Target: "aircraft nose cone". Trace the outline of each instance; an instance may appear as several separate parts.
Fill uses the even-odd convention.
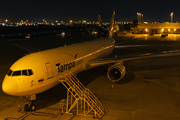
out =
[[[2,86],[2,90],[7,94],[11,95],[15,95],[16,94],[18,89],[18,85],[16,81],[12,79],[7,80],[9,79],[4,79]]]

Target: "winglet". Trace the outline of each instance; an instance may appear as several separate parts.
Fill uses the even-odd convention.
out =
[[[115,10],[116,9],[113,9],[113,13],[111,19],[109,31],[109,34],[108,38],[112,38],[113,34],[113,30],[114,22]]]
[[[98,18],[99,26],[102,27],[102,20],[100,15],[98,13]]]

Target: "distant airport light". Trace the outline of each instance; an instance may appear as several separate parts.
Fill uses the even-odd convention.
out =
[[[149,29],[145,29],[146,33],[148,30]]]
[[[2,26],[5,26],[7,24],[3,23],[2,22]]]
[[[83,20],[83,23],[86,23],[86,20]]]
[[[62,32],[61,35],[63,38],[65,36],[65,32]]]
[[[164,29],[162,29],[162,32],[164,32]]]
[[[176,29],[173,30],[176,31]]]
[[[167,30],[170,32],[170,29]]]
[[[8,22],[7,18],[5,21],[6,22]]]

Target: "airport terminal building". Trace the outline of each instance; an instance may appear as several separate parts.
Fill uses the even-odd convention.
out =
[[[137,31],[139,34],[153,34],[151,33],[156,34],[160,34],[164,33],[173,34],[180,34],[180,23],[176,22],[177,23],[168,23],[170,22],[160,23],[155,22],[153,23],[139,23],[137,27],[138,28]]]

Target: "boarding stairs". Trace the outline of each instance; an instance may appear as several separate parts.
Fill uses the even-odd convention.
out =
[[[87,116],[89,115],[93,115],[93,117],[101,118],[104,116],[105,112],[104,106],[101,103],[90,90],[84,87],[84,86],[77,78],[73,73],[68,73],[66,74],[61,74],[58,76],[59,78],[58,82],[59,81],[66,87],[67,91],[67,99],[65,100],[60,101],[61,109],[62,109],[62,113],[72,113],[78,115],[83,115]],[[62,103],[66,103],[67,104],[63,106]]]

